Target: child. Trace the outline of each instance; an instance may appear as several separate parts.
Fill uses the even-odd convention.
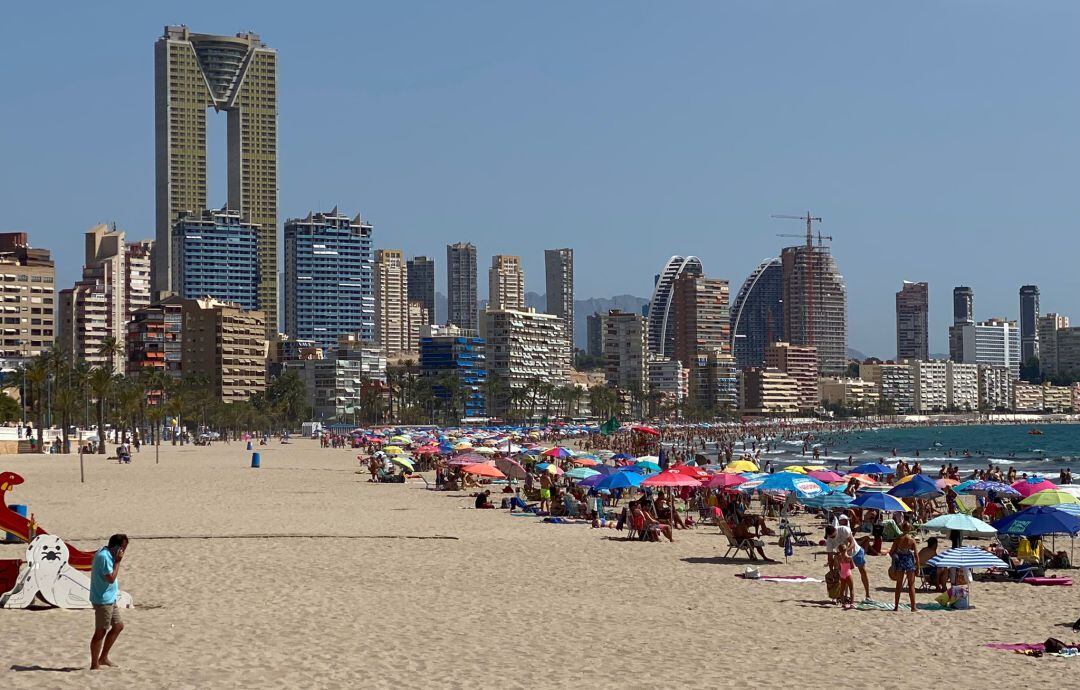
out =
[[[853,563],[852,557],[849,549],[842,549],[838,555],[839,563],[840,593],[840,599],[843,603],[843,610],[849,610],[854,608],[854,587],[852,575]]]

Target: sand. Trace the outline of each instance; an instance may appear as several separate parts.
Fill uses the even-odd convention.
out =
[[[975,583],[972,611],[910,613],[843,611],[828,604],[824,584],[777,584],[736,579],[745,563],[722,558],[727,545],[712,527],[677,533],[676,544],[625,542],[621,533],[575,525],[546,525],[499,511],[475,511],[467,495],[425,491],[423,485],[371,484],[356,472],[355,451],[322,449],[307,440],[262,448],[262,469],[250,469],[243,444],[162,448],[160,465],[145,447],[130,467],[88,458],[86,484],[79,484],[78,456],[3,456],[0,467],[25,476],[8,502],[28,503],[42,526],[84,549],[96,549],[112,532],[125,531],[133,538],[119,581],[137,602],[113,654],[120,668],[85,671],[93,614],[88,611],[0,611],[0,686],[6,687],[461,687],[901,687],[941,685],[952,688],[1028,682],[1035,675],[1045,687],[1076,681],[1080,660],[1034,659],[982,647],[985,643],[1077,638],[1067,627],[1080,613],[1077,588],[1041,588],[1018,584]],[[790,563],[761,567],[762,573],[824,576],[823,548],[798,548]],[[891,602],[884,558],[870,558],[872,597]],[[23,547],[1,546],[0,558],[18,557]]]

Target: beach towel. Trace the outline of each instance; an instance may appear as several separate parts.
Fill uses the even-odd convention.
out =
[[[891,604],[868,599],[856,604],[854,609],[862,611],[893,611],[894,606]],[[935,602],[917,604],[917,610],[930,610],[934,611],[951,610]],[[898,606],[901,611],[910,611],[910,606],[906,604],[902,603]]]
[[[744,579],[757,580],[770,582],[787,583],[820,583],[822,580],[810,577],[802,576],[781,576],[759,575],[755,577],[748,577],[743,573],[736,573],[735,576]]]

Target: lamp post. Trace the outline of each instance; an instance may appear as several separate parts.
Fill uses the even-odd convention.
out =
[[[80,483],[85,483],[84,456],[82,438],[82,428],[78,428],[77,435],[79,447],[80,479]],[[102,431],[99,430],[99,437]]]

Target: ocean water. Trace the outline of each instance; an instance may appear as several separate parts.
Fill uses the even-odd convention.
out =
[[[812,442],[820,447],[820,463],[832,467],[838,463],[841,469],[856,464],[884,459],[889,462],[902,458],[910,462],[919,461],[927,471],[936,471],[941,465],[951,463],[967,471],[992,464],[1006,468],[1014,465],[1018,472],[1035,473],[1056,478],[1061,468],[1070,467],[1075,473],[1080,471],[1080,424],[1049,424],[1037,426],[1042,435],[1029,435],[1032,426],[1016,425],[936,426],[904,428],[887,428],[825,434]],[[770,450],[762,452],[762,463],[770,459],[776,467],[788,464],[813,464],[812,453],[802,454],[802,442],[797,440],[774,441]]]

